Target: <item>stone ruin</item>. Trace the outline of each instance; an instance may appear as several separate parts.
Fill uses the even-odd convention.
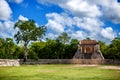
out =
[[[9,59],[0,59],[0,66],[20,66],[18,58],[17,60]]]
[[[81,40],[78,45],[78,47],[77,51],[74,56],[73,59],[104,59],[104,58],[100,50],[100,48],[98,42],[95,40]]]

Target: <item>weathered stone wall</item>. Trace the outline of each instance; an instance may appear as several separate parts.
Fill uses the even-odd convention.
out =
[[[20,60],[20,63],[23,64],[120,64],[120,60],[104,59],[40,59],[38,60],[28,59],[27,62],[23,62],[23,60]]]
[[[33,64],[120,64],[120,60],[105,59],[104,60],[102,59],[103,60],[97,59],[40,59],[38,60],[28,59],[27,62],[23,62],[23,60],[20,60],[16,59],[18,60],[4,59],[0,59],[0,66],[20,66],[20,64],[28,64],[26,65]]]
[[[0,59],[0,66],[20,66],[19,61],[19,60],[7,59]]]

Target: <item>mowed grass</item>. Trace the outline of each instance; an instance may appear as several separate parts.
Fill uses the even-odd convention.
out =
[[[23,65],[19,67],[0,67],[0,80],[120,80],[120,68],[119,70],[117,69],[106,69],[98,68],[97,66],[89,67],[82,66],[84,67],[82,67],[74,65],[56,64],[54,65]]]

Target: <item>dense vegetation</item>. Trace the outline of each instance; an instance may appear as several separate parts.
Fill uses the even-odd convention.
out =
[[[77,50],[77,46],[79,41],[76,39],[71,39],[69,35],[68,37],[68,34],[64,32],[54,40],[50,39],[47,38],[45,42],[41,41],[42,38],[46,31],[46,27],[44,26],[36,26],[35,22],[33,20],[23,21],[19,20],[15,23],[14,28],[17,28],[18,30],[14,37],[16,42],[20,44],[19,45],[15,44],[14,40],[11,38],[0,38],[0,59],[22,59],[26,60],[28,56],[29,59],[69,59],[73,58],[74,55]],[[106,45],[104,42],[100,41],[99,41],[101,52],[102,50],[103,56],[107,59],[120,59],[120,38],[114,38],[109,45]],[[30,44],[30,41],[34,41],[36,42],[31,42]],[[91,38],[87,38],[88,40]]]
[[[76,39],[72,39],[68,42],[70,43],[63,43],[57,39],[56,40],[48,39],[47,38],[46,42],[41,41],[33,42],[27,47],[28,53],[28,58],[31,59],[71,59],[75,53],[77,49],[78,40]],[[13,39],[9,38],[3,39],[5,38],[0,38],[0,58],[3,59],[9,58],[12,59],[19,59],[17,58],[22,59],[24,56],[24,46],[22,46],[22,43],[18,45],[14,43]],[[107,45],[104,42],[100,41],[99,42],[103,56],[107,59],[120,59],[120,38],[114,38],[116,39],[112,40],[111,44]]]
[[[86,66],[82,67],[81,67],[77,65],[62,65],[58,64],[60,65],[39,65],[41,66],[37,65],[29,65],[17,67],[0,67],[0,72],[1,70],[0,76],[0,80],[120,80],[120,70],[116,69],[104,69],[100,68],[105,66],[84,67]]]

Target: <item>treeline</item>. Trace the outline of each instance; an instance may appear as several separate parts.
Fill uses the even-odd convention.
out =
[[[106,45],[104,42],[100,41],[99,42],[101,51],[103,55],[106,59],[120,59],[120,38],[114,38],[109,45]]]
[[[61,36],[66,34],[63,34],[60,36],[55,40],[50,39],[46,39],[46,42],[41,41],[33,42],[27,47],[28,55],[27,54],[29,60],[30,59],[69,59],[73,58],[74,55],[77,50],[77,46],[79,41],[76,39],[69,39],[69,37],[66,38],[66,39]],[[0,59],[23,59],[24,55],[24,46],[15,44],[13,40],[14,39],[9,38],[3,39],[5,38],[0,38]],[[102,53],[106,60],[107,59],[120,59],[120,38],[117,38],[113,39],[109,45],[108,45],[101,41],[99,41],[100,47]]]
[[[64,32],[54,40],[50,39],[46,39],[46,42],[41,41],[41,40],[45,34],[47,30],[46,26],[37,26],[34,20],[30,20],[26,21],[19,20],[15,23],[14,28],[15,29],[17,28],[18,30],[16,34],[14,34],[14,38],[17,44],[14,43],[13,39],[9,38],[3,39],[5,38],[0,38],[0,59],[24,59],[24,61],[25,63],[28,58],[31,59],[69,59],[73,58],[74,55],[77,50],[77,46],[79,41],[76,39],[70,39],[70,38],[67,33]],[[101,48],[100,48],[102,52],[104,57],[107,59],[120,59],[120,38],[114,38],[116,39],[112,40],[111,44],[107,45],[104,42],[100,41],[99,42]],[[16,45],[18,44],[20,43],[20,41],[22,45],[20,46]],[[37,42],[33,42],[30,44],[31,41],[39,41]],[[88,37],[87,39],[89,39]]]

